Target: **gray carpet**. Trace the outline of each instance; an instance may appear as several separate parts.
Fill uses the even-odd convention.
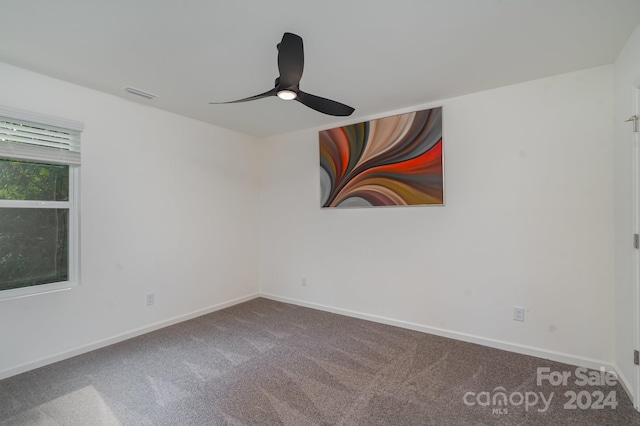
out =
[[[620,385],[577,385],[576,367],[416,332],[263,299],[257,299],[214,313],[0,381],[0,425],[281,425],[640,425],[640,413],[636,412]],[[548,366],[552,379],[555,373],[571,372],[566,385],[551,386],[548,379],[538,386],[536,368]],[[573,402],[568,391],[580,396]],[[612,395],[617,398],[614,410]]]

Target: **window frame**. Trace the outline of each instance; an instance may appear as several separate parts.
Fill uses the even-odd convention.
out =
[[[17,298],[66,290],[76,287],[80,284],[80,210],[79,206],[80,184],[80,172],[79,151],[77,161],[68,161],[49,158],[37,154],[31,158],[27,158],[7,152],[0,152],[0,158],[10,160],[32,162],[43,164],[64,165],[69,166],[69,196],[67,201],[19,200],[0,200],[0,208],[66,209],[68,213],[68,279],[64,281],[21,287],[13,289],[0,290],[0,301]],[[78,122],[16,109],[0,105],[0,121],[4,118],[21,120],[37,125],[56,127],[77,132],[81,132],[84,126]],[[36,150],[41,150],[41,147],[36,147]]]

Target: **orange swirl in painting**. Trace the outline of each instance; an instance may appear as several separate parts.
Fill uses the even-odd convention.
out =
[[[357,207],[443,204],[442,111],[441,107],[326,130],[319,132],[321,177],[321,203],[323,207]]]

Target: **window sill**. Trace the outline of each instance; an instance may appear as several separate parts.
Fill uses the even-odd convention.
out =
[[[44,284],[19,288],[0,291],[0,302],[7,300],[15,299],[57,292],[70,290],[75,287],[77,287],[77,283],[66,281],[64,282],[60,282],[48,284]]]

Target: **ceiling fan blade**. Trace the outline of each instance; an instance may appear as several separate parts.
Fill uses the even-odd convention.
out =
[[[284,33],[282,40],[278,45],[278,66],[280,74],[279,81],[279,85],[281,89],[288,89],[296,87],[299,83],[302,76],[304,65],[304,54],[302,38],[295,34],[291,33]]]
[[[354,108],[348,106],[339,102],[303,92],[298,90],[296,100],[309,107],[324,114],[335,116],[349,116],[354,112]]]
[[[276,87],[264,93],[249,97],[237,100],[225,102],[210,102],[210,104],[222,104],[237,103],[255,100],[271,96],[275,96],[277,93]]]

